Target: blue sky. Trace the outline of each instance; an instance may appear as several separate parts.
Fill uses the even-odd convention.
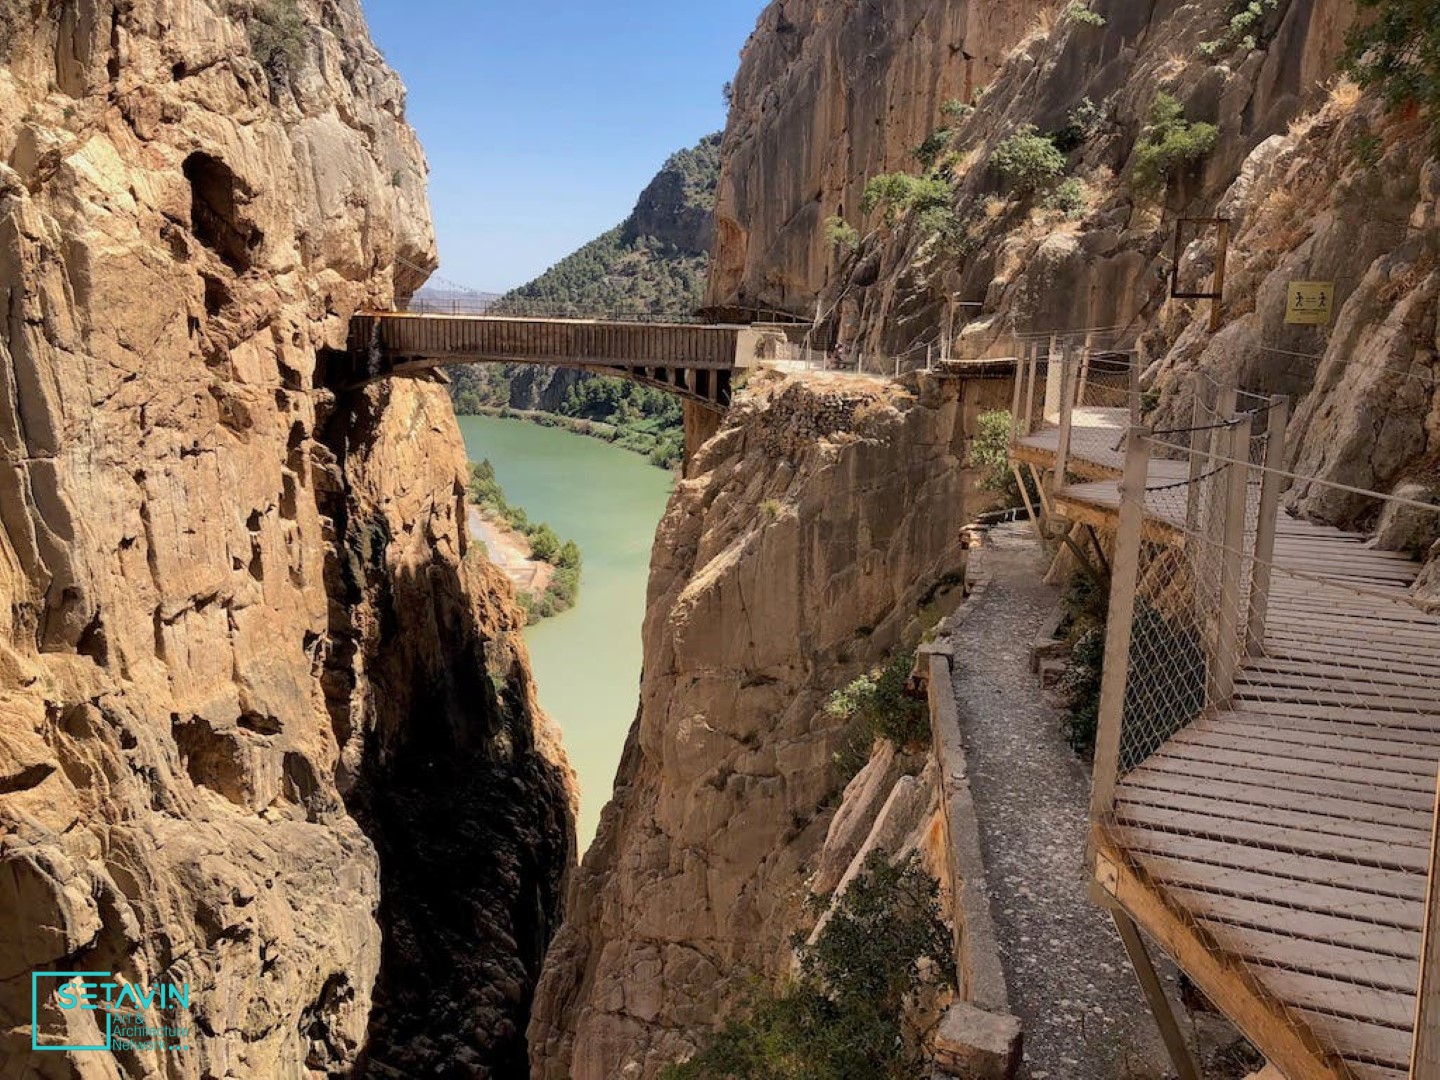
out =
[[[431,195],[444,277],[483,291],[501,291],[526,282],[564,255],[623,219],[667,155],[724,126],[723,84],[733,78],[739,54],[764,5],[763,0],[556,0],[524,3],[456,0],[362,0],[374,39],[409,88],[408,117],[423,141],[431,167]]]

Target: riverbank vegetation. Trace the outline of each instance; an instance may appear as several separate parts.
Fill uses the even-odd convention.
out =
[[[777,992],[760,994],[741,1015],[713,1034],[690,1061],[666,1068],[661,1080],[774,1080],[803,1076],[809,1080],[852,1080],[857,1077],[901,1080],[923,1075],[920,1039],[907,1020],[907,1012],[926,991],[953,984],[954,960],[950,935],[940,915],[937,885],[914,856],[894,866],[879,852],[870,855],[861,873],[840,897],[813,942],[797,945],[798,976]]]
[[[689,318],[702,303],[709,258],[713,209],[718,182],[720,135],[716,133],[668,159],[624,222],[567,256],[536,279],[493,301],[492,313],[585,318]],[[643,455],[660,468],[674,468],[683,453],[683,426],[680,400],[662,391],[624,380],[561,369],[526,369],[513,365],[469,365],[451,369],[450,393],[457,412],[470,415],[516,415],[538,423],[543,413],[603,426],[555,425],[606,440]]]
[[[533,560],[549,564],[554,569],[545,588],[539,595],[521,590],[518,599],[533,623],[570,609],[578,599],[582,559],[580,551],[574,541],[561,539],[548,524],[532,522],[524,509],[509,504],[489,460],[471,464],[468,491],[472,503],[483,513],[491,516],[527,540]]]

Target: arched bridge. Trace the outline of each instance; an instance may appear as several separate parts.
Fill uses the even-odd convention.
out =
[[[573,368],[603,375],[619,376],[679,395],[687,404],[687,416],[695,407],[718,414],[729,408],[735,374],[775,356],[777,347],[786,341],[785,327],[715,325],[500,316],[372,312],[359,314],[351,320],[348,357],[331,367],[327,380],[333,388],[352,388],[383,378],[416,374],[448,366],[478,363],[533,364]]]

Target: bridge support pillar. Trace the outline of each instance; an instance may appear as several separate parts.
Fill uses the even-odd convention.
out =
[[[684,476],[689,477],[691,473],[691,462],[705,442],[718,433],[722,418],[722,414],[688,399],[682,401],[684,428]]]

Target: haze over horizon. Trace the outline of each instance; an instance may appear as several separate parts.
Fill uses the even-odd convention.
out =
[[[522,284],[623,219],[668,156],[725,126],[722,86],[734,77],[739,54],[764,6],[764,0],[725,0],[701,6],[667,4],[662,0],[625,0],[605,7],[574,0],[518,8],[491,2],[461,5],[441,0],[363,0],[373,37],[409,90],[407,118],[419,134],[431,166],[430,195],[442,264],[436,277],[484,292],[502,292]]]

